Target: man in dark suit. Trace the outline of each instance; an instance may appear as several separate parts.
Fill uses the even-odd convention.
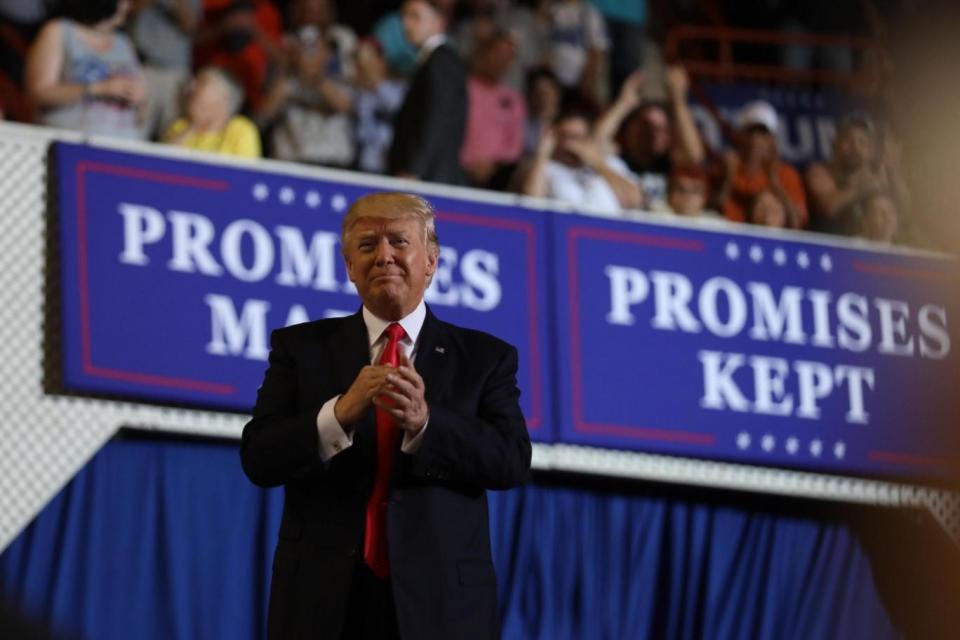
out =
[[[447,43],[445,34],[446,20],[436,0],[407,0],[402,7],[403,28],[407,39],[419,49],[417,70],[412,79],[407,95],[394,123],[394,136],[388,155],[388,172],[398,176],[451,184],[466,184],[466,177],[461,167],[459,156],[465,135],[467,102],[465,69],[456,51]]]
[[[499,636],[495,575],[491,559],[486,489],[507,489],[526,479],[532,450],[518,401],[516,348],[490,335],[441,322],[424,304],[423,294],[437,266],[439,251],[430,204],[418,196],[382,192],[357,199],[343,221],[342,246],[348,273],[364,304],[355,315],[300,324],[273,332],[269,367],[259,392],[253,418],[244,429],[240,453],[245,473],[254,483],[266,487],[284,485],[285,503],[273,568],[268,626],[269,638],[495,638]]]

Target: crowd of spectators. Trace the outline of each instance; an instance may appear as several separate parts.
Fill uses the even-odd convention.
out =
[[[608,216],[635,217],[643,210],[722,218],[738,222],[860,236],[886,243],[895,241],[909,214],[911,197],[895,140],[866,113],[839,114],[831,159],[802,168],[789,165],[777,150],[782,118],[771,104],[757,100],[743,105],[728,124],[729,149],[707,149],[690,109],[691,78],[683,66],[663,63],[647,15],[653,1],[579,0],[406,0],[382,4],[386,9],[350,7],[351,23],[340,22],[334,0],[60,0],[49,15],[33,15],[35,29],[25,22],[13,25],[33,38],[23,65],[22,84],[37,123],[96,134],[155,141],[206,151],[276,159],[547,197]],[[850,55],[827,51],[822,62],[813,61],[809,51],[794,47],[781,50],[782,64],[849,67]],[[844,25],[815,25],[818,12],[805,10],[774,25],[789,30],[839,31]],[[671,11],[689,14],[698,3],[665,3]]]

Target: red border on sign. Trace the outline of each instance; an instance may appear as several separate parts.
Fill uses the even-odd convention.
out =
[[[533,415],[526,420],[528,429],[536,431],[542,424],[542,374],[540,356],[539,311],[537,291],[537,248],[535,228],[531,223],[522,221],[437,211],[435,215],[437,219],[461,224],[474,225],[520,232],[526,234],[527,282],[528,329],[530,352],[531,390]]]
[[[880,450],[871,450],[867,453],[870,461],[882,462],[906,466],[946,466],[951,464],[951,461],[946,458],[903,453]],[[954,460],[953,464],[957,464]]]
[[[875,275],[907,279],[940,280],[951,279],[955,277],[955,273],[914,269],[908,269],[880,263],[868,262],[857,260],[853,262],[852,266],[855,271]]]
[[[226,181],[209,180],[90,161],[83,161],[76,164],[78,277],[82,364],[84,373],[91,376],[154,386],[177,388],[222,395],[233,395],[238,390],[232,385],[186,378],[157,375],[99,366],[94,363],[90,327],[89,278],[87,244],[86,177],[88,173],[101,173],[210,190],[225,191],[230,187]]]
[[[687,431],[648,426],[609,424],[590,422],[583,418],[581,341],[580,336],[580,316],[577,241],[583,238],[638,245],[662,249],[695,252],[704,252],[703,242],[661,236],[574,226],[567,229],[567,244],[569,295],[569,308],[573,418],[574,429],[578,431],[637,439],[711,446],[716,444],[716,437],[713,433]]]

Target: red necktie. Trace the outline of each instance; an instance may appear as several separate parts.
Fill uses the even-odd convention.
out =
[[[386,578],[389,574],[386,523],[387,501],[396,445],[399,438],[399,430],[392,415],[377,406],[375,412],[377,436],[377,461],[373,489],[367,505],[364,547],[364,559],[374,574],[380,578]],[[387,341],[380,358],[378,364],[383,365],[399,366],[399,358],[398,343],[405,335],[404,329],[397,323],[392,323],[386,329]]]

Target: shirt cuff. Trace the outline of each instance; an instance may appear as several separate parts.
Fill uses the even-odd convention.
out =
[[[337,395],[329,400],[321,407],[316,420],[319,439],[319,454],[323,462],[327,462],[333,457],[352,446],[352,429],[349,434],[337,421],[334,410],[335,405],[341,396]]]
[[[401,452],[408,454],[416,454],[421,445],[423,437],[429,423],[429,417],[428,420],[416,435],[411,436],[409,432],[404,432],[403,439],[401,445]]]

